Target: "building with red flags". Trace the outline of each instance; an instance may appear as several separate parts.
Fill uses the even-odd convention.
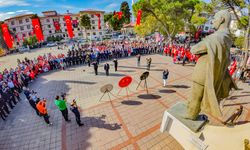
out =
[[[31,36],[31,33],[33,30],[31,18],[34,14],[26,14],[24,15],[20,15],[6,19],[6,20],[3,22],[7,24],[10,31],[11,32],[15,34],[16,35],[12,35],[13,37],[14,43],[13,41],[13,46],[16,47],[22,46],[22,43],[23,41],[19,39],[30,37],[28,36]]]
[[[88,9],[86,10],[80,11],[80,15],[86,14],[90,17],[91,25],[92,30],[91,28],[91,30],[87,30],[86,32],[83,32],[83,37],[85,37],[91,39],[102,37],[105,35],[105,30],[104,15],[105,12],[104,11]]]
[[[85,10],[78,12],[80,13],[74,13],[58,14],[55,10],[42,12],[43,16],[37,16],[39,17],[40,25],[43,37],[43,41],[47,41],[48,36],[49,37],[60,37],[63,39],[68,40],[69,36],[66,24],[64,17],[66,15],[70,16],[71,20],[72,30],[74,37],[72,37],[78,39],[82,38],[87,39],[100,38],[104,36],[106,32],[106,27],[104,23],[104,11],[87,9],[89,10]],[[30,36],[36,36],[35,31],[32,24],[32,19],[31,19],[34,14],[26,14],[24,15],[20,15],[3,20],[5,21],[3,22],[7,24],[9,29],[12,34],[14,33],[12,40],[14,41],[13,43],[13,47],[18,48],[22,46],[23,44],[23,40],[29,37]],[[86,31],[86,30],[79,25],[80,19],[80,15],[82,15],[83,14],[88,14],[91,20],[91,29]]]

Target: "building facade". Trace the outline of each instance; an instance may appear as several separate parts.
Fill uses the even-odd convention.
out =
[[[106,24],[104,22],[104,13],[106,12],[102,11],[94,10],[89,9],[89,10],[80,11],[80,16],[86,14],[90,17],[91,29],[89,30],[83,29],[83,37],[89,39],[101,38],[104,37],[104,36],[106,32]],[[100,14],[100,24],[101,28],[99,30],[98,27],[98,19],[97,14]]]
[[[10,18],[5,20],[4,22],[8,25],[10,32],[14,38],[14,45],[17,47],[21,45],[22,45],[23,39],[24,39],[32,35],[33,33],[33,29],[32,25],[31,18],[34,14],[24,14],[26,15],[21,15]]]
[[[72,25],[74,36],[74,38],[79,39],[83,38],[86,39],[92,39],[101,38],[105,35],[106,29],[104,22],[104,11],[92,10],[87,10],[81,11],[78,13],[73,13],[59,14],[55,11],[54,10],[52,11],[48,11],[42,12],[43,15],[39,17],[41,24],[42,32],[43,30],[44,41],[47,41],[49,37],[60,37],[64,39],[65,40],[69,40],[68,32],[64,18],[65,15],[69,15],[71,18]],[[34,14],[24,14],[26,15],[21,15],[9,18],[3,21],[8,24],[9,29],[14,38],[14,46],[17,47],[21,47],[23,44],[23,40],[28,37],[34,35],[33,30],[32,22],[31,19]],[[84,14],[87,14],[90,18],[91,25],[91,29],[89,30],[85,30],[83,26],[82,28],[80,25],[80,16]],[[101,27],[102,28],[98,29],[98,18],[95,14],[100,14],[100,23]],[[58,23],[60,28],[59,31],[56,27],[55,23]]]

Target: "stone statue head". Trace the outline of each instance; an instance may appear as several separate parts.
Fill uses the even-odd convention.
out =
[[[229,28],[230,23],[231,19],[231,14],[226,10],[222,10],[218,12],[217,12],[214,17],[214,20],[212,22],[214,29],[217,30],[221,28]]]

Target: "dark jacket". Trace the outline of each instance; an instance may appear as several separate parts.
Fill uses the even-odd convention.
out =
[[[76,116],[80,116],[80,111],[79,113],[78,107],[74,107],[76,106],[70,108],[70,109],[75,115]]]
[[[169,72],[167,71],[163,71],[163,79],[168,79]]]
[[[104,66],[104,70],[106,70],[106,71],[110,69],[110,68],[109,64],[105,64]]]

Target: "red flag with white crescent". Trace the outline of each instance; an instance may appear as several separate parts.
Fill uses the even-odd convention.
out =
[[[98,29],[101,29],[101,25],[100,14],[95,14],[98,18]]]
[[[122,14],[124,13],[120,12],[113,12],[115,13],[113,14],[118,16],[118,20],[120,20],[122,18]]]
[[[56,31],[59,31],[60,29],[60,25],[58,21],[54,21],[54,26]]]
[[[72,26],[71,19],[69,15],[68,15],[64,16],[64,17],[66,24],[67,29],[69,37],[72,38],[73,38],[74,35],[72,30]]]
[[[141,20],[142,10],[138,10],[137,14],[136,25],[140,25]]]
[[[43,33],[42,32],[40,23],[38,18],[34,18],[33,20],[32,18],[32,23],[34,30],[34,31],[39,42],[44,40]]]
[[[1,25],[2,30],[3,34],[3,37],[5,42],[8,47],[8,48],[12,48],[13,46],[13,40],[10,33],[9,34],[8,25],[4,23],[4,24]]]

